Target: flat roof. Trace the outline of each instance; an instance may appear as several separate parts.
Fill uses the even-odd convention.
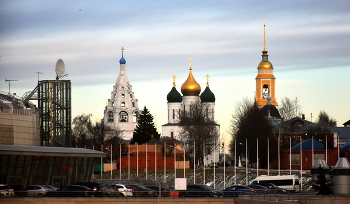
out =
[[[90,149],[81,148],[61,147],[36,146],[14,145],[0,145],[0,154],[7,155],[28,155],[49,156],[54,156],[87,157],[105,157],[106,153]]]

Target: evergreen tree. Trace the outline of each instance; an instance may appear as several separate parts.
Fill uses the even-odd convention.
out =
[[[317,193],[317,195],[327,195],[331,194],[331,185],[326,177],[324,173],[322,173],[323,167],[319,167],[318,171],[321,172],[321,173],[317,174],[317,178],[314,182],[312,186]]]
[[[149,111],[145,106],[142,113],[138,119],[137,125],[135,129],[134,130],[133,137],[130,143],[133,144],[137,143],[139,144],[143,144],[151,140],[151,136],[153,135],[155,140],[156,139],[159,140],[160,136],[160,134],[158,133],[153,121],[153,117]]]

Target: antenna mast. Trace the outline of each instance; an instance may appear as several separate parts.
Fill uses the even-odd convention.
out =
[[[38,77],[38,83],[39,81],[39,74],[44,74],[40,72],[34,72],[37,73]]]
[[[9,82],[9,94],[10,92],[10,85],[11,81],[19,81],[17,80],[11,80],[6,78],[5,81],[6,83]]]

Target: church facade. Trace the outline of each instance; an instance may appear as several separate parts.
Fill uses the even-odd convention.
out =
[[[119,61],[120,65],[120,71],[116,81],[112,89],[110,97],[107,102],[104,112],[104,125],[121,130],[123,132],[122,135],[123,140],[130,140],[133,136],[133,132],[137,124],[137,119],[140,113],[138,106],[138,99],[136,99],[127,75],[126,70],[126,61],[124,57],[124,48],[122,48],[122,56]]]
[[[201,110],[204,111],[204,115],[213,121],[215,120],[215,95],[211,91],[209,87],[209,75],[206,76],[207,82],[205,90],[200,94],[201,90],[201,86],[199,84],[195,79],[193,75],[192,68],[192,59],[190,58],[190,63],[189,74],[187,80],[183,83],[181,87],[181,91],[182,95],[177,91],[176,86],[175,78],[177,77],[173,76],[173,86],[171,90],[167,96],[167,107],[168,123],[162,125],[162,137],[168,137],[185,142],[181,136],[181,131],[182,129],[179,123],[181,119],[180,116],[183,113],[188,113],[192,111],[195,106],[201,107]],[[217,162],[219,161],[219,138],[216,139],[217,142],[216,147],[211,155],[206,156],[206,160],[204,162],[205,165],[207,165],[214,161]],[[218,137],[220,134],[220,125],[215,125]]]

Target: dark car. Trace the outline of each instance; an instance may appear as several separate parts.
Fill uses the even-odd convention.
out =
[[[120,193],[118,189],[113,188],[110,184],[103,184],[103,185],[105,189],[106,194],[105,195],[109,197],[118,197],[123,193]]]
[[[20,185],[10,185],[14,191],[15,196],[20,197],[27,197],[28,195],[28,193],[24,186]]]
[[[254,182],[250,185],[261,185],[269,189],[269,193],[277,194],[281,194],[288,193],[288,191],[286,189],[280,188],[276,185],[272,183],[266,183],[260,182],[262,183],[256,183]]]
[[[132,190],[133,196],[140,197],[157,197],[158,195],[157,191],[147,188],[146,187],[141,185],[134,184],[132,185],[126,185],[127,188]]]
[[[222,191],[214,189],[212,187],[202,184],[191,184],[187,185],[187,190],[180,190],[179,193],[179,197],[223,197],[224,195]]]
[[[270,193],[268,188],[264,186],[256,184],[252,184],[247,187],[249,187],[254,189],[256,193],[261,194],[265,194]]]
[[[252,188],[248,186],[242,185],[234,185],[229,187],[224,190],[223,189],[224,197],[239,197],[241,195],[251,195],[255,194],[255,190]]]
[[[107,196],[107,191],[106,193],[105,187],[98,182],[77,182],[79,183],[75,183],[71,185],[80,185],[85,186],[93,190],[94,192],[93,196]]]
[[[160,193],[161,197],[168,197],[170,196],[170,192],[169,189],[163,188],[159,188],[159,186],[146,186],[146,188],[148,188],[158,192],[158,196],[160,191],[161,195]]]
[[[91,197],[94,195],[94,191],[92,189],[85,186],[79,185],[68,185],[56,190],[47,192],[45,196],[48,197]]]

